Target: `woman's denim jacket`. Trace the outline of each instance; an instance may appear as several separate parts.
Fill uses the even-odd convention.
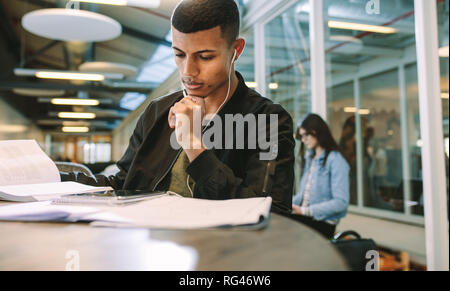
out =
[[[344,158],[339,152],[335,151],[330,152],[325,166],[322,166],[325,155],[325,150],[318,159],[311,158],[311,152],[306,155],[306,161],[301,180],[300,188],[298,194],[293,197],[293,204],[300,206],[303,200],[304,191],[307,181],[311,162],[315,163],[315,170],[312,177],[310,192],[310,202],[309,206],[312,210],[313,218],[318,221],[335,220],[342,218],[346,216],[349,203],[349,175],[350,167]]]

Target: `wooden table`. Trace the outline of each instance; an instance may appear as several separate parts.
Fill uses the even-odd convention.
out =
[[[268,229],[257,231],[221,230],[169,231],[142,229],[93,228],[86,224],[42,223],[0,222],[0,270],[64,270],[69,269],[92,270],[158,270],[247,271],[304,270],[348,270],[344,260],[331,244],[314,231],[299,223],[273,213]],[[6,204],[0,201],[0,207]]]

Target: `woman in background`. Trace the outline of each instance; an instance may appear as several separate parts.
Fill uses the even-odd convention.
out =
[[[293,214],[299,215],[296,219],[316,229],[328,237],[332,237],[334,233],[339,220],[346,215],[349,202],[349,174],[350,168],[346,160],[340,152],[337,144],[331,134],[329,127],[321,117],[315,114],[310,114],[303,120],[296,133],[297,139],[301,141],[300,155],[302,160],[302,176],[298,194],[293,199]]]

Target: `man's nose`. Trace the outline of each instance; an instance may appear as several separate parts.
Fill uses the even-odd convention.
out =
[[[195,59],[191,57],[187,57],[184,66],[183,75],[187,77],[194,77],[198,75],[198,68]]]

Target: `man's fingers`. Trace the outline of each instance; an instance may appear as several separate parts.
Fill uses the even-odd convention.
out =
[[[175,129],[176,123],[176,116],[174,107],[173,106],[170,110],[168,118],[169,126],[169,127],[173,129],[174,127]]]
[[[200,107],[201,109],[202,116],[205,114],[206,110],[205,102],[204,99],[198,97],[188,96],[178,102],[170,109],[168,119],[169,125],[171,129],[176,128],[177,124],[177,120],[176,115],[179,114],[184,114],[190,116],[191,116],[194,109]]]

